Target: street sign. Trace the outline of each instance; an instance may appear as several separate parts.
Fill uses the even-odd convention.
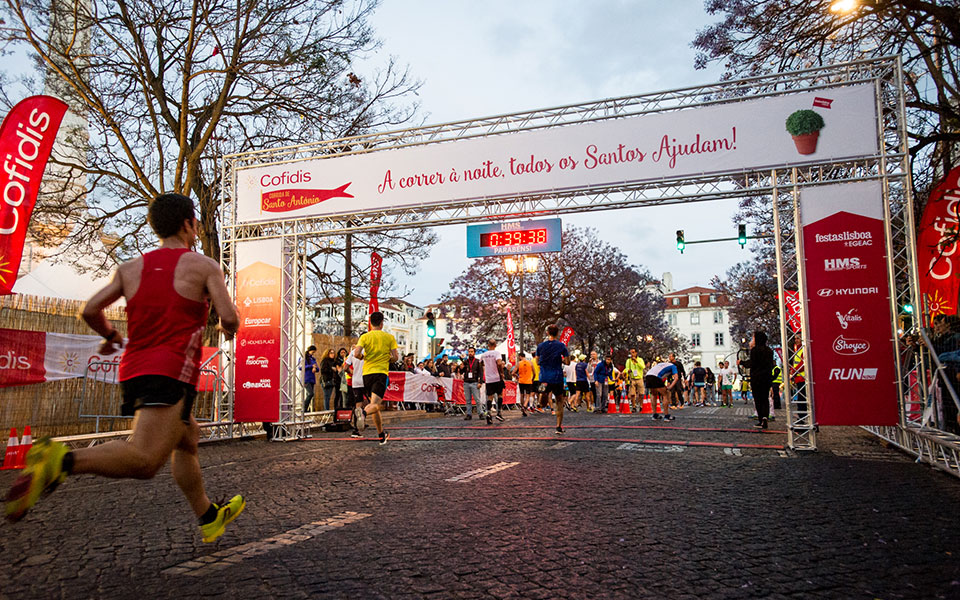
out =
[[[560,218],[533,220],[503,223],[492,223],[467,226],[467,257],[474,258],[479,257],[556,252],[561,250],[562,223]]]

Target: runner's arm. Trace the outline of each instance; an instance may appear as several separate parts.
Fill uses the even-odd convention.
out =
[[[353,354],[356,358],[360,359],[364,358],[362,357],[363,347],[358,344],[353,349]],[[392,351],[391,356],[396,363],[396,359],[392,357],[394,357],[394,353]]]
[[[97,333],[105,339],[98,350],[100,354],[105,355],[113,354],[118,349],[122,347],[123,339],[117,330],[109,323],[104,314],[104,310],[123,295],[123,289],[119,271],[117,271],[109,284],[96,293],[85,305],[82,314],[84,321]]]
[[[220,318],[219,328],[225,335],[226,339],[232,339],[237,332],[240,324],[238,311],[230,296],[224,281],[225,276],[221,268],[211,258],[210,263],[210,271],[206,280],[206,287],[213,306]]]

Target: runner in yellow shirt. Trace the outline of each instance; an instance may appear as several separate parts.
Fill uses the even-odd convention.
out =
[[[384,445],[389,437],[388,433],[384,431],[380,413],[382,400],[385,395],[388,383],[389,365],[399,360],[398,345],[393,335],[382,331],[384,317],[380,311],[371,314],[369,318],[370,330],[359,338],[358,343],[353,350],[354,357],[363,360],[362,374],[365,392],[370,401],[364,410],[367,416],[372,415],[380,440],[380,445]]]

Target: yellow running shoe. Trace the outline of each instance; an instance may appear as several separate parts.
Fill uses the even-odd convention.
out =
[[[6,518],[13,522],[20,520],[42,495],[51,492],[67,478],[62,468],[63,458],[69,451],[68,447],[62,443],[52,441],[48,436],[37,441],[29,451],[26,457],[26,466],[20,476],[15,480],[6,497]]]
[[[200,526],[203,537],[203,542],[213,542],[224,533],[226,525],[232,522],[235,518],[241,514],[245,507],[245,501],[241,495],[236,495],[223,505],[213,504],[217,509],[217,516],[212,522]]]

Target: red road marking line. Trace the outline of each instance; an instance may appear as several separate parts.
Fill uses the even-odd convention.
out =
[[[749,429],[696,427],[662,426],[624,425],[569,425],[563,429],[639,429],[716,432],[775,434],[786,434],[786,430],[766,430],[753,428]],[[531,429],[547,429],[552,426],[524,425],[492,425],[490,426],[394,426],[389,428],[393,430],[476,430]]]
[[[784,450],[786,446],[780,445],[749,444],[737,443],[657,440],[651,440],[620,438],[579,438],[562,436],[544,437],[517,437],[489,436],[473,438],[432,436],[402,437],[391,436],[390,441],[517,441],[547,441],[596,442],[631,443],[653,445],[702,446],[725,448],[736,448]],[[379,441],[377,437],[361,438],[332,438],[304,438],[304,441],[335,442],[370,442]]]

